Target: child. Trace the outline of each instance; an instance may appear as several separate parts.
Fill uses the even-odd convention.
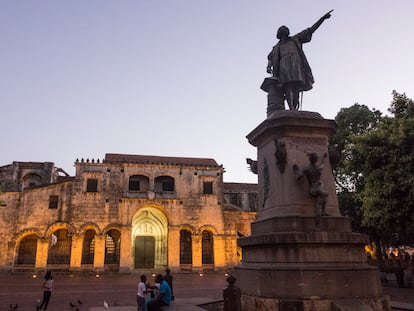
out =
[[[138,311],[144,311],[145,309],[145,295],[147,290],[146,287],[146,277],[145,275],[141,275],[140,277],[140,281],[138,284],[137,301],[138,307]]]

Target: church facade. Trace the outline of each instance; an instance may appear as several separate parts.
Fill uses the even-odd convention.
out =
[[[237,247],[237,237],[250,234],[250,225],[256,218],[257,184],[223,183],[224,168],[213,159],[114,154],[106,154],[104,160],[75,160],[76,176],[69,176],[50,162],[16,162],[0,167],[0,269],[13,271],[24,270],[34,271],[53,270],[82,271],[111,271],[126,272],[140,269],[159,270],[168,267],[174,271],[186,271],[227,270],[241,262],[241,253]]]

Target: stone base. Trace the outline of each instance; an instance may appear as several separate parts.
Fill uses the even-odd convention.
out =
[[[290,310],[314,311],[318,310],[387,311],[388,300],[382,297],[382,291],[377,268],[368,264],[366,255],[363,247],[369,242],[365,235],[351,232],[349,220],[344,217],[287,217],[269,218],[252,224],[252,235],[238,239],[238,244],[243,250],[243,262],[234,268],[233,274],[237,279],[237,286],[240,287],[246,300],[247,310],[291,311]],[[338,301],[347,303],[333,303]]]
[[[271,232],[295,232],[299,231],[304,232],[323,231],[332,232],[351,232],[351,224],[349,219],[341,216],[337,217],[314,217],[292,216],[286,216],[282,217],[273,217],[268,219],[255,221],[251,225],[252,235],[256,235]]]
[[[369,265],[364,247],[369,241],[367,236],[352,232],[350,220],[340,215],[334,179],[329,159],[329,137],[335,132],[336,126],[335,121],[323,119],[318,113],[298,111],[277,111],[253,130],[247,137],[250,143],[258,149],[257,160],[259,199],[257,220],[251,224],[251,235],[238,239],[238,244],[242,249],[242,263],[234,268],[233,272],[243,296],[243,310],[296,311],[390,311],[387,299],[382,298],[382,289],[377,268]],[[311,189],[318,189],[317,193],[311,193]]]
[[[234,268],[233,273],[237,280],[237,284],[242,290],[243,294],[264,297],[270,297],[282,299],[310,299],[314,297],[333,300],[338,299],[348,299],[358,297],[378,297],[382,295],[382,290],[379,280],[378,272],[376,268],[365,264],[311,264],[306,263],[298,264],[256,264],[252,265],[247,265],[243,264]]]
[[[298,300],[269,298],[248,295],[242,294],[242,301],[243,311],[248,311],[252,310],[261,311],[387,311],[391,310],[388,299],[383,297],[373,298],[363,298],[339,300],[322,299],[318,297]]]

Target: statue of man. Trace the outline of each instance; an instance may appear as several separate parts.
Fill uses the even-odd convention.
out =
[[[278,78],[282,86],[282,90],[287,101],[288,105],[291,110],[299,110],[299,93],[310,90],[314,82],[313,75],[302,48],[302,44],[311,41],[313,33],[317,30],[324,20],[330,18],[333,9],[323,16],[312,26],[293,36],[289,36],[290,33],[288,27],[282,25],[277,32],[277,37],[279,41],[268,55],[268,61],[267,72]]]
[[[309,159],[310,164],[302,170],[294,163],[293,168],[296,179],[299,179],[306,175],[309,185],[309,193],[312,197],[316,198],[316,216],[330,216],[326,213],[325,209],[328,193],[324,188],[324,185],[321,180],[322,171],[324,167],[324,162],[328,155],[325,153],[321,162],[320,165],[317,165],[318,155],[314,152],[307,155]]]

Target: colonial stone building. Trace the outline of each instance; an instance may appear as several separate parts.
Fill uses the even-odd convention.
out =
[[[136,269],[162,269],[168,266],[174,271],[224,270],[238,264],[241,260],[236,241],[238,236],[250,235],[250,223],[256,219],[257,184],[223,183],[224,168],[213,159],[168,157],[114,154],[106,154],[104,160],[75,160],[76,176],[70,176],[50,162],[15,162],[0,168],[0,266],[4,270],[26,270],[115,271],[126,272]]]

